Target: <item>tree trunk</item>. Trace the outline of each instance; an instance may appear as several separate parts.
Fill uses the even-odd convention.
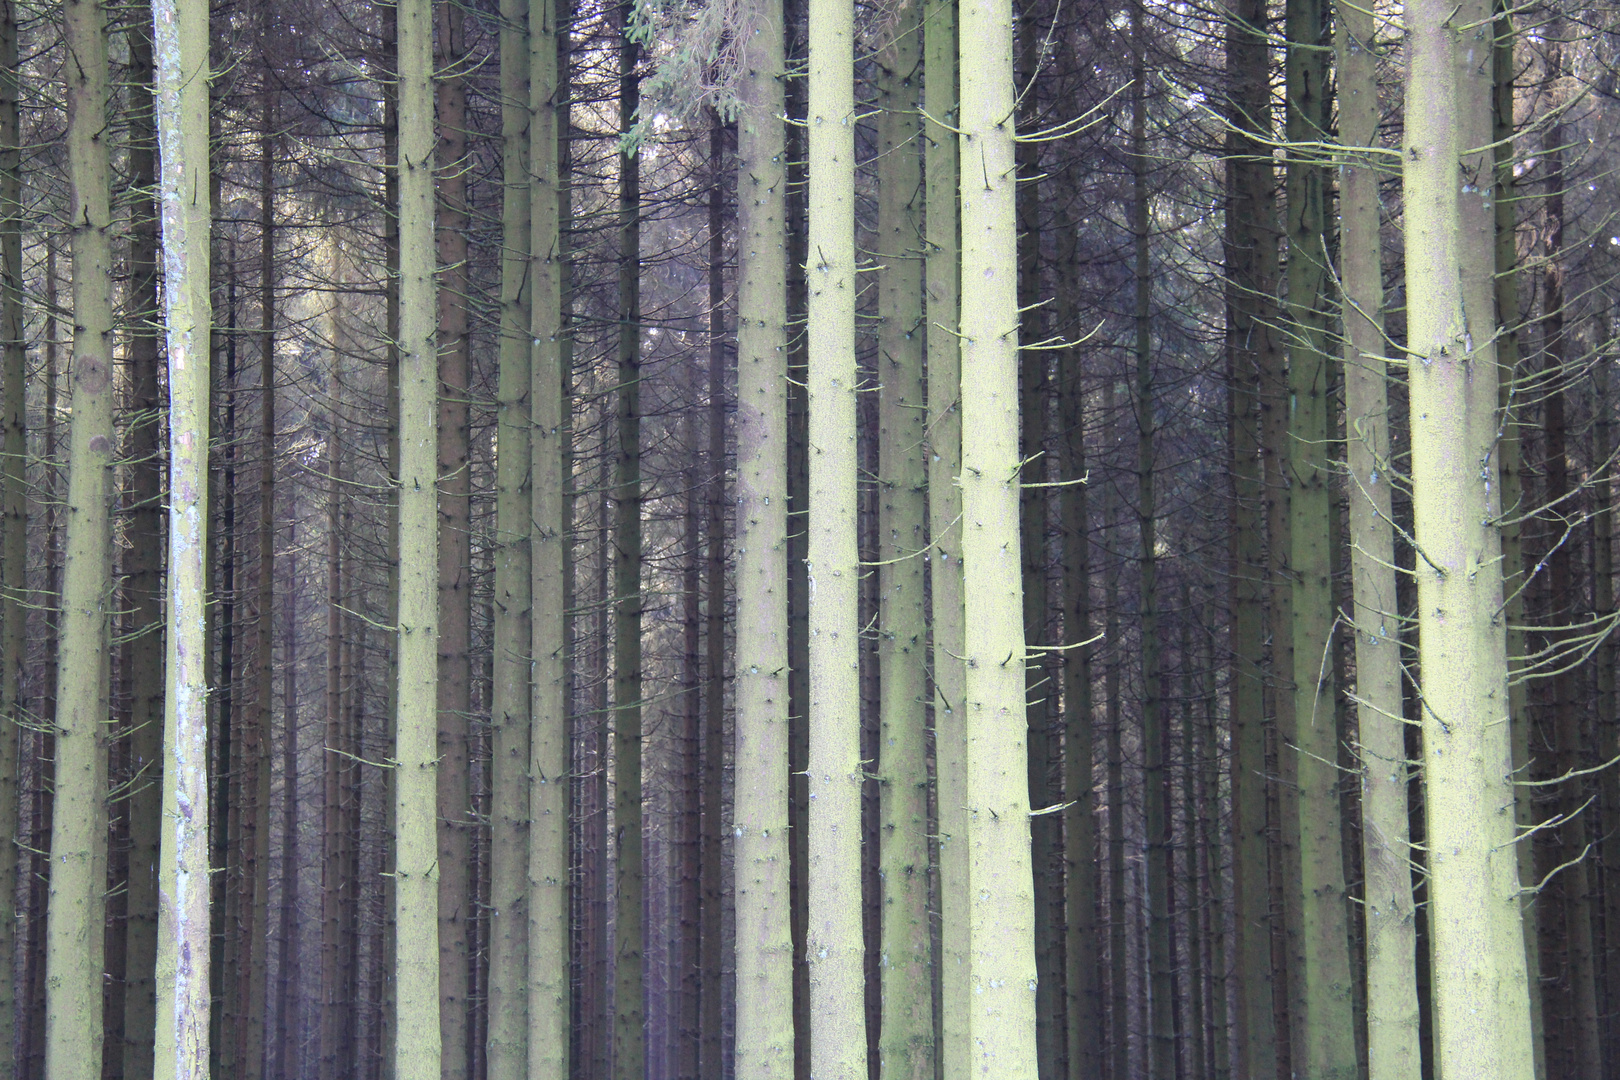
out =
[[[528,985],[527,1076],[533,1080],[561,1080],[569,1074],[571,1022],[569,893],[570,747],[565,573],[571,535],[565,489],[569,374],[564,345],[563,303],[565,266],[561,222],[563,193],[558,182],[568,114],[562,99],[559,57],[567,36],[558,32],[555,0],[532,0],[529,9],[529,270],[532,287],[530,322],[530,486],[534,522],[530,532],[531,666],[527,893]],[[595,767],[605,769],[605,756],[599,753]]]
[[[170,399],[166,669],[162,780],[162,818],[167,836],[161,846],[155,976],[158,988],[154,1075],[166,1077],[203,1077],[210,1061],[210,923],[206,609],[207,483],[210,404],[210,236],[212,205],[201,193],[209,190],[209,56],[208,5],[200,0],[156,0],[153,5],[163,249],[165,256],[165,318]]]
[[[807,534],[809,667],[807,864],[808,912],[806,952],[809,974],[810,1074],[818,1080],[850,1080],[865,1075],[868,1037],[864,997],[861,794],[862,788],[859,590],[860,573],[857,533],[857,374],[855,352],[853,9],[848,0],[809,0],[808,141],[809,192],[808,275],[808,422],[809,468]]]
[[[399,439],[398,646],[393,789],[394,874],[393,885],[395,1004],[393,1080],[433,1080],[441,1069],[440,982],[436,824],[438,629],[439,584],[436,428],[439,373],[435,342],[434,155],[432,80],[432,9],[429,0],[402,0],[398,7],[399,181]]]
[[[343,609],[346,601],[341,544],[341,483],[339,413],[331,415],[324,464],[328,474],[326,557],[326,688],[322,766],[323,792],[319,1026],[319,1080],[338,1080],[343,1039],[339,976],[342,913],[343,847],[342,775],[345,764],[341,756]],[[341,296],[335,310],[336,319],[342,320]]]
[[[878,284],[878,614],[877,653],[880,694],[879,781],[879,875],[881,933],[879,1057],[881,1080],[911,1080],[934,1077],[934,1027],[932,952],[929,913],[929,832],[926,718],[927,636],[923,554],[927,547],[927,471],[922,448],[927,437],[922,334],[923,264],[917,244],[923,228],[921,154],[918,110],[921,104],[921,1],[904,0],[896,10],[891,37],[878,51],[879,148],[877,256],[882,264]]]
[[[283,697],[281,901],[279,906],[275,1059],[280,1077],[297,1080],[303,1077],[302,1027],[296,1014],[303,997],[301,974],[302,935],[299,914],[301,883],[298,786],[300,782],[298,625],[299,565],[295,555],[290,562],[283,620]],[[289,522],[289,550],[297,552],[297,519]]]
[[[615,1080],[643,1080],[646,1058],[645,1003],[645,888],[642,747],[642,602],[641,313],[641,160],[638,148],[626,147],[618,154],[618,281],[616,461],[614,488],[613,644],[614,648],[614,784],[615,874],[613,1067]],[[638,120],[640,47],[630,36],[632,0],[624,0],[614,7],[618,38],[619,128],[622,139]]]
[[[925,0],[923,39],[925,74],[925,246],[928,496],[931,572],[936,790],[939,871],[937,888],[940,917],[940,1023],[936,1054],[944,1080],[962,1080],[972,1065],[967,1029],[969,1009],[967,840],[964,778],[965,733],[962,580],[959,477],[961,472],[960,343],[958,338],[960,282],[958,139],[952,129],[958,108],[956,4],[950,0]]]
[[[1124,805],[1125,800],[1123,734],[1120,676],[1123,659],[1119,613],[1119,562],[1105,568],[1104,629],[1103,640],[1109,650],[1104,675],[1104,695],[1106,703],[1106,795],[1108,810],[1108,904],[1109,972],[1108,1039],[1111,1080],[1127,1080],[1132,1076],[1129,1037],[1129,1016]],[[1103,445],[1110,449],[1117,447],[1117,379],[1113,371],[1104,371],[1102,411],[1106,419]],[[1106,529],[1104,550],[1119,551],[1122,545],[1119,530],[1121,510],[1117,487],[1109,484],[1103,517]]]
[[[531,564],[533,501],[529,475],[531,464],[531,220],[529,131],[530,9],[522,0],[503,0],[499,43],[503,170],[500,336],[498,350],[493,673],[490,715],[492,746],[490,770],[491,801],[487,1080],[524,1080],[528,1068],[527,925],[528,832],[531,828],[530,730]]]
[[[1029,1079],[1037,1072],[1034,917],[1026,754],[1023,749],[1026,651],[1019,613],[1023,610],[1019,553],[1018,350],[1017,241],[1013,115],[1012,14],[1009,0],[970,0],[960,11],[961,154],[978,165],[961,173],[962,280],[976,282],[962,303],[962,384],[975,389],[962,397],[962,498],[966,679],[965,804],[968,808],[969,978],[974,1004],[969,1015],[969,1038],[976,1073]]]
[[[1491,119],[1491,71],[1466,55],[1470,46],[1452,25],[1489,25],[1487,0],[1417,0],[1409,9],[1405,168],[1407,234],[1418,241],[1407,262],[1414,501],[1427,810],[1430,885],[1437,1070],[1446,1077],[1465,1076],[1477,1061],[1492,1061],[1498,1077],[1529,1080],[1533,1059],[1513,820],[1494,811],[1513,801],[1510,737],[1499,716],[1508,696],[1499,537],[1494,524],[1500,502],[1476,463],[1489,460],[1497,431],[1492,236],[1489,188],[1460,182],[1490,169]]]
[[[784,132],[784,48],[781,0],[755,0],[759,31],[744,43],[737,136],[737,234],[738,238],[736,572],[734,883],[736,894],[736,1080],[779,1080],[790,1075],[794,1060],[793,965],[789,886],[789,762],[787,494],[787,321]]]
[[[1336,15],[1341,137],[1352,154],[1343,165],[1340,199],[1346,419],[1355,656],[1355,690],[1360,763],[1369,1075],[1385,1080],[1417,1080],[1420,1071],[1415,926],[1410,862],[1405,731],[1392,509],[1393,468],[1386,372],[1377,162],[1370,151],[1378,146],[1379,102],[1372,12],[1340,0]]]
[[[1259,0],[1229,0],[1225,46],[1231,100],[1226,139],[1228,207],[1225,245],[1230,458],[1233,493],[1229,548],[1232,599],[1230,690],[1234,933],[1235,1017],[1233,1072],[1256,1080],[1276,1077],[1273,971],[1270,960],[1269,857],[1267,835],[1265,545],[1265,463],[1262,453],[1262,372],[1272,367],[1275,275],[1271,157],[1261,146],[1271,135],[1264,3]]]
[[[12,0],[0,2],[0,419],[3,423],[4,468],[0,470],[0,613],[0,837],[19,837],[19,771],[21,763],[21,699],[27,644],[23,598],[27,575],[27,444],[26,353],[23,296],[18,47],[18,29]],[[19,845],[0,842],[0,1061],[11,1070],[16,1041],[16,958],[20,927],[15,908]]]
[[[100,1080],[102,1057],[103,916],[105,905],[107,844],[106,811],[107,756],[101,728],[108,700],[105,656],[108,637],[111,475],[115,453],[112,336],[110,170],[107,141],[102,137],[109,119],[109,74],[105,14],[99,0],[71,0],[62,6],[66,46],[78,62],[63,69],[67,87],[74,349],[70,374],[72,411],[60,639],[53,827],[50,846],[52,867],[46,951],[47,1001],[45,1071],[59,1080]]]

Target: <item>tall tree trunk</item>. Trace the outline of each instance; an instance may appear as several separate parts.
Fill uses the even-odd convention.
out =
[[[280,1077],[299,1080],[303,1077],[302,1027],[296,1014],[302,1001],[302,938],[299,908],[301,893],[301,847],[299,833],[299,785],[300,781],[298,624],[299,564],[295,554],[290,559],[282,629],[283,655],[283,696],[282,801],[281,895],[279,907],[275,1057]],[[289,551],[297,552],[297,519],[288,526]]]
[[[736,1080],[777,1080],[790,1075],[794,1060],[793,961],[789,887],[789,741],[787,393],[786,176],[784,158],[784,40],[782,0],[754,0],[758,31],[743,43],[737,141],[738,319],[736,541],[734,884],[736,895]]]
[[[923,27],[924,66],[925,244],[928,494],[929,536],[933,549],[930,572],[938,850],[938,902],[940,914],[940,1025],[936,1055],[944,1080],[961,1080],[972,1066],[967,1028],[969,1007],[967,841],[964,778],[965,752],[964,663],[960,502],[961,448],[959,306],[959,141],[953,129],[957,109],[957,4],[952,0],[925,0]]]
[[[65,42],[73,61],[63,68],[67,94],[74,349],[71,371],[72,403],[60,639],[53,826],[50,847],[52,867],[46,949],[47,961],[46,1074],[61,1080],[100,1080],[102,1060],[103,917],[106,881],[106,752],[101,730],[108,699],[106,657],[110,595],[111,479],[115,447],[112,412],[115,399],[112,347],[110,168],[105,130],[109,120],[109,72],[105,14],[99,0],[69,0],[63,7]]]
[[[722,1009],[723,908],[726,889],[722,869],[723,798],[725,673],[725,415],[725,293],[724,289],[725,131],[717,116],[711,120],[709,147],[712,174],[708,196],[708,464],[706,579],[706,677],[701,767],[701,972],[699,1029],[701,1076],[724,1076],[724,1057]]]
[[[529,478],[531,463],[531,224],[530,125],[534,122],[528,107],[530,63],[530,7],[521,0],[502,0],[499,44],[503,175],[500,335],[498,344],[493,645],[490,852],[487,1080],[523,1080],[528,1070],[528,831],[533,827],[530,812],[530,689],[533,493]]]
[[[5,457],[0,482],[0,837],[19,837],[19,772],[21,761],[21,692],[27,648],[24,597],[27,571],[26,345],[23,306],[19,100],[18,31],[12,0],[0,2],[0,420],[4,426],[0,447]],[[20,927],[15,908],[19,845],[0,842],[0,1061],[6,1069],[14,1068],[16,1000],[15,965]]]
[[[438,214],[436,243],[440,280],[437,292],[438,338],[437,474],[439,491],[437,600],[439,605],[437,735],[439,982],[442,1080],[456,1080],[467,1072],[470,974],[469,936],[474,912],[470,873],[472,828],[469,765],[471,594],[471,546],[469,432],[468,214],[466,89],[462,73],[464,48],[461,5],[443,0],[436,4],[435,71],[442,74],[437,81]]]
[[[613,643],[614,647],[614,781],[615,875],[613,1065],[615,1080],[642,1080],[646,1058],[645,1004],[644,841],[642,748],[642,570],[641,349],[641,160],[638,147],[624,146],[618,156],[618,282],[616,460],[614,491]],[[633,0],[624,0],[614,7],[618,57],[620,138],[628,136],[638,119],[640,46],[630,35]]]
[[[1232,609],[1230,691],[1235,995],[1234,1074],[1258,1080],[1270,1080],[1276,1073],[1272,969],[1270,960],[1269,855],[1267,840],[1265,553],[1265,463],[1261,452],[1262,372],[1272,367],[1275,270],[1271,156],[1261,148],[1271,132],[1265,29],[1266,7],[1262,0],[1228,0],[1225,45],[1229,99],[1226,141],[1228,208],[1225,240],[1229,441],[1233,495],[1229,545]]]
[[[1130,10],[1132,77],[1130,93],[1132,193],[1131,228],[1133,245],[1134,415],[1137,438],[1136,486],[1139,553],[1139,622],[1142,692],[1142,741],[1148,921],[1149,1029],[1143,1033],[1148,1040],[1148,1076],[1153,1080],[1171,1080],[1177,1073],[1177,1048],[1172,1011],[1174,1002],[1172,929],[1170,912],[1171,830],[1167,793],[1166,731],[1163,714],[1163,673],[1158,611],[1155,479],[1155,440],[1154,381],[1151,332],[1152,275],[1146,120],[1146,64],[1142,1],[1134,0]]]
[[[1129,1037],[1129,1016],[1124,805],[1125,797],[1123,735],[1120,675],[1124,656],[1120,645],[1118,561],[1105,569],[1104,626],[1103,640],[1109,649],[1104,675],[1104,695],[1106,703],[1106,795],[1108,810],[1108,900],[1109,968],[1108,1039],[1111,1080],[1127,1080],[1132,1076]],[[1110,450],[1118,446],[1117,413],[1118,379],[1113,371],[1104,371],[1102,410],[1105,420],[1104,446]],[[1123,543],[1119,535],[1121,509],[1117,486],[1108,485],[1104,517],[1106,533],[1104,550],[1119,551]]]
[[[1285,725],[1279,750],[1285,778],[1291,770],[1298,778],[1292,801],[1297,812],[1298,884],[1289,881],[1290,937],[1297,921],[1299,938],[1289,954],[1290,977],[1302,992],[1294,1001],[1295,1030],[1303,1040],[1293,1051],[1294,1069],[1311,1080],[1354,1078],[1356,1063],[1337,763],[1336,693],[1330,647],[1334,623],[1331,474],[1333,360],[1326,347],[1328,250],[1324,170],[1306,144],[1320,139],[1329,126],[1327,7],[1323,0],[1289,0],[1286,9],[1286,137],[1292,147],[1286,167],[1288,261],[1287,265],[1288,395],[1276,406],[1288,416],[1289,571],[1292,587],[1292,667],[1279,667],[1293,686],[1292,731]]]
[[[1501,505],[1477,462],[1490,461],[1497,430],[1494,263],[1489,187],[1461,183],[1490,169],[1491,119],[1491,72],[1468,55],[1469,41],[1454,25],[1489,26],[1489,0],[1418,0],[1409,8],[1404,167],[1408,235],[1418,240],[1407,261],[1414,502],[1428,842],[1433,939],[1436,1064],[1441,1076],[1464,1076],[1480,1061],[1492,1061],[1498,1076],[1527,1080],[1534,1071],[1513,820],[1494,811],[1513,802],[1510,736],[1499,715],[1508,696],[1499,537],[1493,523]]]
[[[162,780],[162,821],[166,823],[158,874],[160,900],[155,959],[156,986],[164,988],[157,1001],[154,1076],[202,1077],[210,1062],[210,924],[207,694],[206,577],[211,315],[210,234],[212,210],[207,173],[209,157],[209,8],[204,0],[155,0],[153,7],[165,286],[164,290],[169,392],[169,458],[166,663]]]
[[[1519,289],[1514,155],[1515,31],[1506,0],[1494,0],[1494,27],[1492,117],[1495,150],[1493,198],[1495,234],[1496,306],[1498,333],[1499,408],[1503,416],[1499,451],[1502,507],[1521,506],[1524,496],[1520,431],[1522,408],[1515,400],[1519,374]],[[1523,526],[1516,516],[1509,516],[1501,526],[1508,661],[1511,671],[1525,656]],[[1534,1049],[1534,1076],[1546,1080],[1546,1070],[1538,928],[1541,908],[1532,892],[1520,897]],[[1527,682],[1510,674],[1508,705],[1515,774],[1527,778],[1530,765],[1530,725]],[[1533,787],[1517,785],[1514,792],[1517,823],[1521,831],[1534,825]],[[1516,844],[1521,881],[1534,881],[1534,842]]]
[[[1060,368],[1067,374],[1060,388],[1060,426],[1063,431],[1063,486],[1060,496],[1063,543],[1063,611],[1064,800],[1066,1013],[1069,1080],[1102,1080],[1103,1007],[1097,910],[1098,886],[1094,772],[1093,631],[1089,491],[1085,434],[1086,410],[1083,354],[1073,346]],[[1077,338],[1078,223],[1069,222],[1059,236],[1058,334]]]
[[[881,896],[881,1022],[878,1033],[882,1080],[933,1078],[935,1053],[932,952],[929,912],[929,826],[926,712],[927,637],[923,553],[927,547],[927,470],[922,449],[927,436],[923,360],[923,264],[917,244],[922,231],[922,160],[919,133],[921,96],[921,0],[903,0],[895,13],[891,39],[878,51],[879,147],[877,256],[882,264],[878,285],[878,566],[879,782],[879,888]]]
[[[1571,376],[1564,370],[1567,345],[1564,305],[1564,148],[1569,132],[1563,120],[1564,22],[1556,18],[1548,29],[1548,78],[1553,112],[1543,147],[1545,169],[1546,263],[1542,281],[1544,351],[1542,380],[1546,494],[1552,549],[1546,557],[1550,595],[1549,621],[1556,627],[1573,627],[1586,600],[1575,592],[1574,564],[1580,509],[1569,479],[1565,394]],[[1578,775],[1559,784],[1558,870],[1553,894],[1561,901],[1569,1007],[1571,1080],[1595,1080],[1604,1074],[1595,978],[1584,782]],[[1583,769],[1582,707],[1576,699],[1582,683],[1565,659],[1550,678],[1552,724],[1558,771],[1567,775]],[[1553,640],[1572,637],[1577,631],[1559,629],[1548,633]],[[1570,640],[1563,649],[1580,648]]]
[[[342,914],[343,848],[342,777],[344,762],[338,751],[341,747],[343,622],[342,611],[347,602],[343,574],[339,413],[330,416],[324,464],[328,474],[326,546],[326,682],[322,772],[323,788],[319,1024],[318,1028],[319,1080],[337,1080],[343,1039],[339,974]],[[337,299],[336,320],[341,320],[341,294]]]
[[[393,783],[395,1017],[392,1080],[430,1080],[441,1073],[441,1049],[436,821],[438,638],[438,532],[436,427],[439,374],[435,334],[434,153],[432,78],[432,8],[429,0],[402,0],[398,7],[398,119],[399,352],[398,639]]]
[[[1024,464],[1020,494],[1023,623],[1025,641],[1033,645],[1048,645],[1049,601],[1047,585],[1048,488],[1046,454],[1050,384],[1047,348],[1026,348],[1019,357],[1020,454]],[[1021,335],[1026,344],[1040,344],[1046,336],[1042,259],[1040,142],[1023,140],[1014,147],[1018,174],[1023,180],[1016,193],[1018,303]],[[1027,783],[1031,807],[1044,808],[1054,802],[1050,790],[1051,685],[1047,663],[1050,653],[1035,652],[1026,667]],[[1017,95],[1018,126],[1033,131],[1040,119],[1040,67],[1050,14],[1041,3],[1027,3],[1017,11]],[[1060,948],[1042,947],[1035,952],[1038,975],[1036,1014],[1040,1080],[1054,1080],[1058,1064],[1062,1027]],[[1032,861],[1036,897],[1033,932],[1038,942],[1054,941],[1054,899],[1061,887],[1052,874],[1058,817],[1045,815],[1031,819]]]
[[[807,537],[809,661],[807,867],[808,909],[806,952],[809,974],[810,1075],[818,1080],[850,1080],[865,1075],[868,1036],[864,997],[862,866],[859,589],[860,571],[857,532],[857,374],[855,354],[853,7],[849,0],[809,0],[808,141],[809,194],[808,255],[808,423],[809,467]]]
[[[1010,0],[970,0],[960,11],[961,153],[978,165],[961,173],[962,279],[977,283],[962,303],[962,384],[975,390],[962,396],[962,498],[966,679],[965,804],[968,808],[970,985],[975,1003],[968,1016],[975,1071],[997,1076],[1034,1077],[1037,1070],[1034,925],[1035,901],[1030,853],[1027,761],[1023,746],[1026,650],[1019,613],[1023,610],[1019,554],[1018,351],[1017,242],[1013,114],[1012,17]]]
[[[167,403],[158,379],[158,207],[156,195],[157,139],[151,28],[142,21],[132,25],[129,40],[134,101],[131,118],[130,170],[132,190],[141,193],[132,209],[129,307],[134,321],[129,346],[131,428],[131,545],[125,555],[131,626],[138,633],[125,645],[124,658],[130,683],[130,772],[135,779],[127,805],[130,833],[123,1031],[122,1070],[125,1080],[149,1080],[153,1073],[156,990],[154,980],[158,914],[157,874],[160,855],[164,694],[163,577],[165,532],[162,499],[161,414]]]
[[[1408,784],[1392,510],[1391,426],[1386,374],[1377,160],[1379,105],[1374,18],[1369,10],[1338,0],[1336,31],[1341,137],[1351,153],[1341,172],[1340,234],[1350,526],[1357,723],[1360,762],[1369,1075],[1384,1080],[1416,1080],[1420,1071],[1415,924],[1410,866]]]
[[[531,672],[527,894],[528,988],[527,1076],[533,1080],[561,1080],[569,1074],[571,1021],[569,909],[570,731],[568,702],[565,567],[569,554],[570,525],[565,491],[569,369],[564,345],[563,300],[566,269],[561,222],[564,193],[559,183],[562,140],[566,138],[568,116],[558,66],[568,35],[558,30],[555,0],[532,0],[529,9],[529,156],[531,321],[530,326],[530,486],[533,514],[531,532]],[[596,769],[607,767],[599,748]],[[605,778],[598,777],[597,792],[605,792]],[[596,809],[605,818],[605,806],[599,801]]]

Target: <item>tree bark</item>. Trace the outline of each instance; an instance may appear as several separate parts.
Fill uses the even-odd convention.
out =
[[[106,817],[107,753],[101,728],[108,700],[106,655],[109,629],[112,464],[116,453],[112,417],[114,401],[110,168],[104,131],[110,119],[108,49],[105,14],[99,0],[71,0],[63,6],[64,35],[70,61],[63,69],[67,93],[74,350],[70,374],[72,411],[60,631],[54,810],[50,850],[52,867],[46,949],[47,1011],[45,1033],[45,1073],[60,1080],[100,1080],[102,1061],[103,916],[105,905],[107,842]]]
[[[1023,610],[1019,557],[1018,349],[1014,135],[1013,20],[1009,0],[970,0],[960,8],[961,155],[975,166],[961,170],[962,280],[976,283],[962,301],[962,384],[975,390],[962,396],[962,498],[966,679],[965,804],[968,808],[969,978],[974,1004],[968,1017],[974,1071],[1027,1079],[1037,1072],[1034,918],[1026,754],[1023,748],[1026,650],[1019,613]]]
[[[1478,463],[1490,460],[1497,429],[1496,356],[1493,319],[1494,262],[1489,186],[1463,180],[1490,171],[1491,117],[1491,72],[1468,55],[1470,38],[1453,25],[1490,25],[1487,0],[1419,0],[1408,8],[1407,141],[1403,151],[1408,235],[1417,241],[1407,263],[1413,485],[1423,699],[1424,762],[1432,919],[1436,1063],[1440,1075],[1463,1076],[1480,1060],[1493,1061],[1498,1076],[1527,1080],[1534,1070],[1513,820],[1495,811],[1513,801],[1511,740],[1500,714],[1507,703],[1506,642],[1501,620],[1500,540],[1493,522],[1500,505]]]

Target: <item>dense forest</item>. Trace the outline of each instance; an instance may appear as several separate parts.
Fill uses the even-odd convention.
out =
[[[282,0],[0,0],[0,1080],[1603,1080],[1620,1077],[1620,701],[1614,522],[1620,429],[1620,8],[1577,0]]]

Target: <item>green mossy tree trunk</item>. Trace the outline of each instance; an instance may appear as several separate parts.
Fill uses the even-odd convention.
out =
[[[110,172],[108,139],[110,77],[105,9],[97,0],[69,0],[61,8],[69,60],[63,67],[67,98],[74,335],[70,373],[72,420],[70,432],[58,667],[54,794],[46,958],[45,1074],[63,1080],[99,1080],[102,1064],[103,915],[105,907],[107,843],[107,653],[112,594],[110,575],[112,467],[115,456]]]
[[[1361,776],[1362,831],[1369,1075],[1377,1080],[1417,1080],[1420,1071],[1415,920],[1410,866],[1408,784],[1392,510],[1393,469],[1384,330],[1379,201],[1378,128],[1380,117],[1373,13],[1345,0],[1335,9],[1341,139],[1346,148],[1340,188],[1340,253],[1343,303],[1346,431],[1349,489],[1355,683]]]
[[[525,1080],[528,1067],[528,848],[531,819],[530,743],[531,553],[533,516],[531,483],[531,307],[530,208],[529,9],[523,0],[502,0],[499,39],[503,175],[500,331],[498,344],[493,646],[490,719],[491,729],[490,907],[486,1055],[488,1080]]]
[[[879,608],[877,654],[880,688],[879,788],[880,800],[878,881],[881,892],[881,1022],[878,1050],[882,1080],[933,1078],[935,1048],[930,904],[929,802],[926,733],[927,636],[923,552],[927,545],[926,409],[923,362],[922,164],[919,108],[921,104],[921,0],[903,0],[895,13],[891,39],[878,51],[878,265],[878,569]]]
[[[1530,1080],[1534,1066],[1513,815],[1500,812],[1514,802],[1500,549],[1495,519],[1501,508],[1490,468],[1498,427],[1492,188],[1466,179],[1491,173],[1492,67],[1479,61],[1480,39],[1490,46],[1489,0],[1417,0],[1407,8],[1408,56],[1404,161],[1410,361],[1411,455],[1417,565],[1424,756],[1432,928],[1436,1069],[1444,1077],[1466,1076],[1485,1060],[1503,1080]]]
[[[392,787],[394,966],[394,1010],[392,1080],[438,1080],[441,1067],[437,837],[438,578],[437,433],[439,368],[436,347],[432,0],[402,0],[398,7],[398,257],[399,451],[397,624],[398,630]]]

